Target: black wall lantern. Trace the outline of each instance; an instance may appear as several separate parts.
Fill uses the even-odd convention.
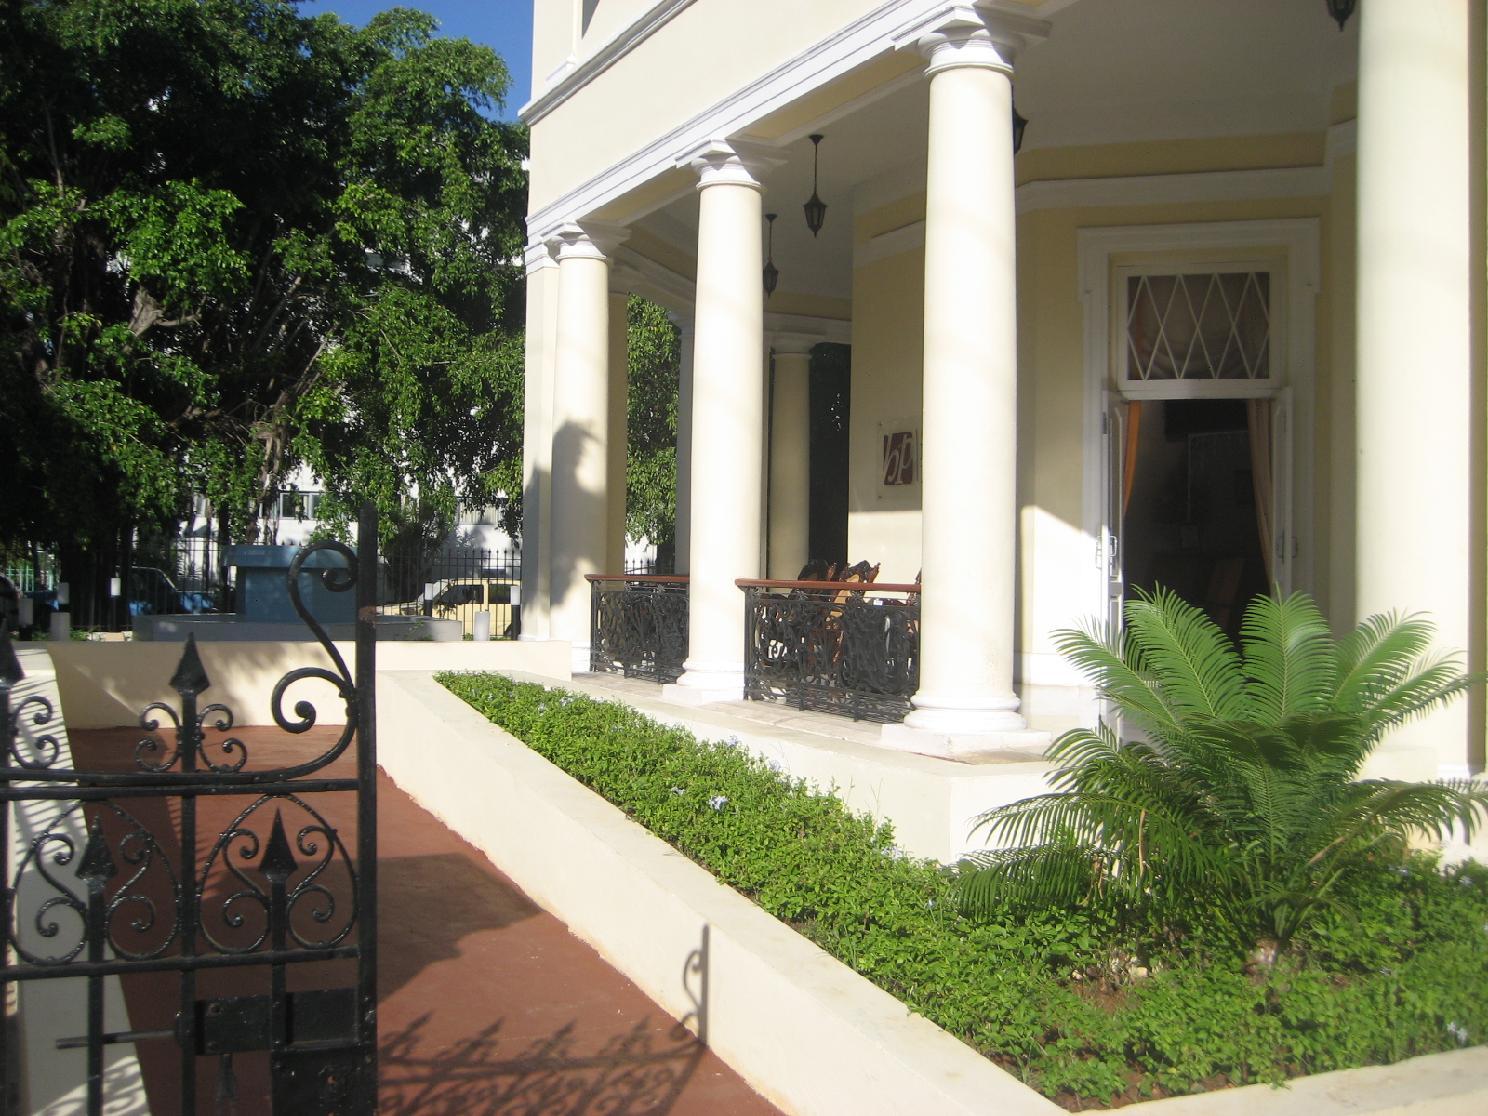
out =
[[[1014,154],[1018,153],[1022,144],[1026,127],[1028,123],[1027,119],[1020,115],[1014,103],[1012,110],[1012,130],[1013,150]]]
[[[763,284],[766,297],[770,297],[778,284],[779,272],[773,261],[773,224],[778,215],[774,213],[767,213],[765,217],[768,229],[768,242],[767,259],[763,271]]]
[[[1340,32],[1344,30],[1346,23],[1355,10],[1357,0],[1325,0],[1329,15],[1337,22]]]
[[[815,237],[818,234],[824,223],[827,207],[818,194],[819,144],[824,137],[820,134],[814,134],[809,137],[814,146],[813,187],[812,196],[803,206],[807,226]]]

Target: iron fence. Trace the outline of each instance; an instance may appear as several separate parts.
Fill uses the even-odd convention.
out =
[[[675,681],[681,674],[688,651],[688,579],[684,577],[624,574],[620,575],[586,575],[591,591],[591,642],[590,669],[666,683]]]
[[[802,709],[815,709],[878,722],[900,722],[909,711],[909,700],[919,687],[919,585],[741,579],[736,583],[745,593],[745,698],[785,702]]]
[[[521,593],[522,557],[519,549],[497,550],[469,549],[436,553],[430,557],[391,558],[383,565],[378,614],[460,621],[465,637],[474,637],[478,613],[490,612],[490,638],[515,639],[521,632]]]

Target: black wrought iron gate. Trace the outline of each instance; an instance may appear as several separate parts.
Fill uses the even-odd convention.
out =
[[[44,696],[16,694],[23,675],[9,638],[0,633],[0,701],[5,745],[0,772],[0,861],[5,873],[0,912],[5,947],[0,994],[12,983],[70,978],[86,986],[86,1028],[56,1044],[86,1050],[87,1111],[100,1114],[105,1098],[105,1047],[117,1043],[163,1043],[178,1051],[180,1112],[234,1110],[239,1076],[233,1058],[267,1060],[274,1114],[369,1113],[376,1110],[376,852],[374,632],[377,568],[377,520],[369,507],[361,515],[358,552],[331,541],[301,549],[287,573],[289,598],[331,663],[290,670],[272,690],[272,718],[280,732],[246,745],[227,706],[199,701],[211,683],[191,638],[170,681],[179,705],[155,701],[140,714],[141,739],[121,761],[76,762],[55,731],[53,706]],[[105,1026],[104,982],[112,978],[162,981],[175,1007],[162,1026],[110,1031]],[[327,590],[357,594],[354,672],[302,599],[302,579],[318,578]],[[317,711],[307,695],[327,686],[345,707],[345,726],[316,728]],[[17,1061],[0,1036],[0,1075]],[[215,1083],[209,1091],[198,1087],[199,1061],[215,1059],[202,1076]],[[10,847],[13,822],[22,836]]]

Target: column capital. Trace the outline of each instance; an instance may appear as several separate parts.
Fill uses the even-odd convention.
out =
[[[699,176],[699,191],[718,184],[734,184],[761,190],[763,175],[786,161],[776,149],[752,141],[711,139],[686,152],[676,160],[677,165],[693,169]]]
[[[582,222],[569,222],[559,227],[549,234],[546,241],[550,254],[560,262],[566,259],[586,258],[604,261],[611,258],[615,250],[628,236],[629,230],[621,226],[586,220]]]
[[[809,354],[813,348],[825,339],[807,334],[782,332],[768,335],[768,344],[776,355]]]
[[[1011,75],[1016,57],[1023,48],[1047,37],[1052,27],[1048,21],[987,8],[980,3],[962,1],[939,4],[904,27],[894,37],[895,46],[901,49],[915,47],[927,58],[927,77],[948,69],[963,67],[989,68]]]
[[[527,245],[524,252],[524,271],[529,276],[539,271],[550,268],[556,268],[557,262],[552,253],[549,244],[541,240],[534,240]]]

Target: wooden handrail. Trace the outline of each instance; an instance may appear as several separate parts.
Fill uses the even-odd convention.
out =
[[[689,579],[688,575],[599,574],[585,574],[584,579],[592,583],[602,581],[617,581],[651,583],[686,583]]]
[[[810,581],[767,579],[741,579],[734,581],[738,588],[798,589],[833,592],[879,592],[920,593],[921,585],[917,583],[895,583],[844,581]]]

